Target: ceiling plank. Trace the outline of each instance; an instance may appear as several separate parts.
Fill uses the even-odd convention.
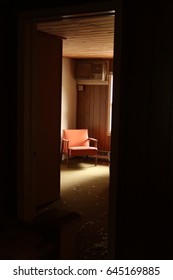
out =
[[[91,17],[63,19],[58,21],[40,23],[37,25],[37,29],[44,32],[60,37],[66,38],[66,40],[63,40],[63,56],[73,58],[106,58],[110,59],[113,58],[114,40],[114,15],[104,15],[97,17]]]

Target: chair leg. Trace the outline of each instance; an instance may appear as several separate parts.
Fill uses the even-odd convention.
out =
[[[61,163],[63,161],[63,157],[64,145],[62,141],[61,146],[61,156],[60,154],[61,158]]]
[[[95,166],[97,166],[97,155],[95,158]]]
[[[67,166],[69,169],[69,152],[68,150],[67,157]]]

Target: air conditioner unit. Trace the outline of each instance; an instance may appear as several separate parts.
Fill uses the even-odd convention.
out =
[[[96,80],[100,80],[104,81],[107,79],[108,67],[108,61],[78,61],[76,62],[75,73],[75,78],[78,79],[83,79]]]

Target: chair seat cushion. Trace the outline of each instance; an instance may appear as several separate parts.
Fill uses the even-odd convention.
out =
[[[80,146],[77,146],[73,147],[69,147],[69,152],[71,156],[80,156],[85,155],[83,156],[88,155],[95,155],[97,154],[97,150],[99,150],[95,147]]]

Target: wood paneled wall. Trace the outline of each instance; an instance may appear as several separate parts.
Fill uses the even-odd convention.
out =
[[[110,151],[110,136],[108,136],[107,131],[107,125],[108,103],[108,85],[84,85],[83,87],[83,91],[78,91],[77,96],[77,128],[88,128],[90,137],[93,137],[98,139],[98,146],[99,150]]]

